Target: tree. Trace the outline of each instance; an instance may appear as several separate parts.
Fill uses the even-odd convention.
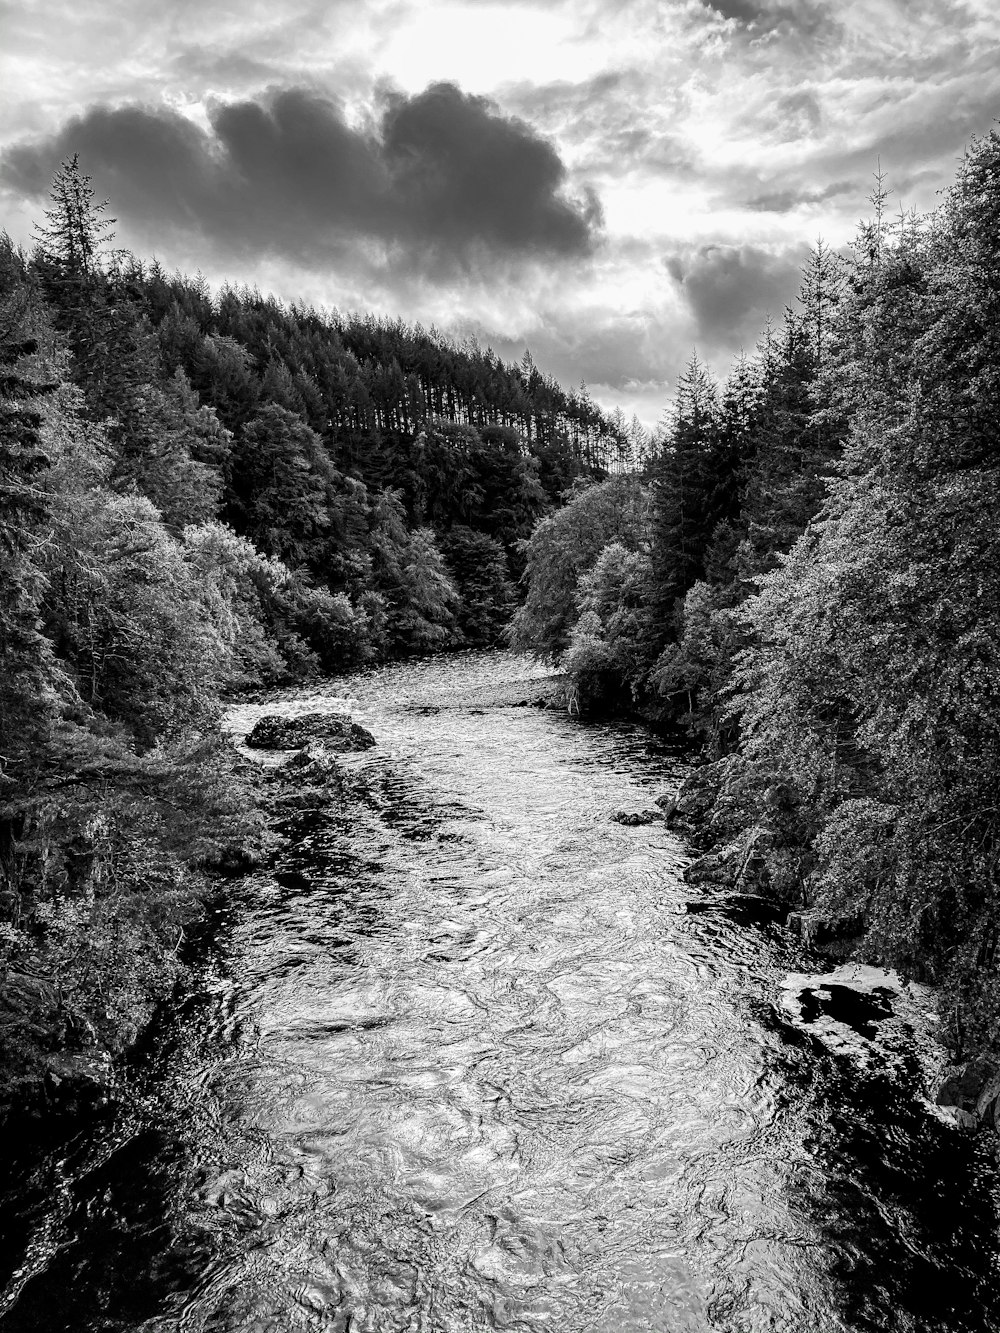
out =
[[[718,491],[724,480],[724,471],[720,464],[720,408],[717,384],[694,354],[679,382],[676,403],[665,430],[659,458],[654,466],[654,517],[653,562],[655,595],[664,638],[673,637],[678,600],[704,571],[704,556],[719,515]]]
[[[383,645],[389,653],[428,651],[448,646],[456,641],[458,596],[431,529],[407,530],[402,502],[395,492],[383,492],[373,504],[370,538],[373,586],[384,610]]]
[[[466,642],[475,645],[495,645],[501,641],[515,603],[515,592],[508,576],[507,562],[503,549],[498,542],[486,535],[461,526],[452,527],[442,540],[441,547],[448,569],[459,595],[458,627]]]
[[[647,550],[629,550],[618,541],[605,546],[592,569],[581,576],[578,589],[579,617],[562,664],[572,682],[577,706],[603,706],[634,705],[642,698],[651,661],[655,652],[651,598],[652,564]]]
[[[76,153],[59,167],[52,181],[49,208],[45,210],[45,223],[36,225],[36,263],[41,276],[43,289],[52,309],[56,327],[67,335],[81,382],[99,381],[106,364],[107,334],[111,312],[108,305],[105,267],[111,244],[115,219],[105,216],[108,201],[97,203],[90,177],[83,173]]]
[[[28,769],[42,760],[56,712],[57,667],[48,642],[41,632],[41,605],[46,581],[38,559],[51,509],[44,482],[49,463],[40,438],[42,417],[34,403],[54,387],[29,375],[22,367],[37,345],[31,340],[8,339],[0,344],[0,869],[10,851],[11,812],[3,813],[9,799],[26,781]]]
[[[229,514],[237,529],[250,537],[265,553],[296,564],[321,563],[328,541],[331,520],[329,499],[339,477],[315,433],[295,414],[275,404],[266,404],[238,435],[231,449],[229,461]]]
[[[1000,499],[995,433],[1000,407],[1000,227],[1000,135],[974,142],[942,207],[926,226],[888,229],[880,215],[863,233],[836,320],[835,370],[843,409],[850,411],[851,434],[822,508],[741,610],[748,641],[735,675],[739,748],[721,763],[715,824],[740,840],[740,861],[779,897],[861,921],[864,957],[939,982],[949,1038],[958,1052],[998,1048],[1000,889],[997,873],[1000,824],[991,794],[1000,782],[1000,552],[995,516]]]
[[[525,579],[528,595],[512,621],[509,637],[513,647],[532,653],[543,660],[558,661],[570,643],[571,632],[579,613],[577,597],[581,577],[592,568],[607,545],[615,541],[633,552],[648,543],[650,532],[650,499],[648,489],[637,478],[626,475],[591,485],[579,485],[566,494],[566,506],[540,521],[527,544]]]

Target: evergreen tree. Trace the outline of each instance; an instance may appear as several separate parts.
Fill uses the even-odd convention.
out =
[[[22,369],[24,359],[37,349],[34,340],[15,341],[9,337],[0,344],[0,864],[9,851],[10,815],[1,813],[12,793],[26,781],[28,769],[41,759],[54,713],[56,668],[48,642],[41,632],[41,602],[46,584],[36,554],[42,545],[50,508],[44,482],[49,463],[40,441],[41,416],[35,402],[54,387],[38,381]]]
[[[431,530],[421,529],[411,532],[406,527],[404,510],[398,494],[386,491],[376,499],[372,509],[371,546],[374,589],[384,609],[384,647],[391,653],[404,653],[444,648],[456,642],[458,595]]]
[[[717,384],[694,354],[680,380],[674,409],[664,432],[654,473],[653,571],[657,610],[665,639],[674,635],[678,601],[704,570],[705,553],[720,514],[720,489],[724,484],[724,469],[721,465],[720,406]]]
[[[462,526],[454,526],[441,541],[441,548],[451,577],[459,594],[458,627],[467,643],[479,646],[499,644],[516,602],[515,592],[509,578],[506,557],[500,544],[485,534]]]
[[[49,208],[45,210],[45,222],[36,226],[36,263],[56,327],[66,334],[82,384],[99,384],[108,367],[108,332],[112,313],[108,305],[106,271],[115,219],[105,216],[108,201],[97,203],[90,177],[83,173],[76,154],[61,164],[52,181]],[[127,369],[127,362],[118,362],[119,369]]]

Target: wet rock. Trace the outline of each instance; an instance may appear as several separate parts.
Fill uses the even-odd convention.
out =
[[[347,775],[334,754],[330,753],[323,745],[310,744],[299,751],[273,772],[273,782],[277,785],[279,794],[274,804],[277,812],[319,810],[342,800],[348,785]]]
[[[980,1090],[976,1103],[975,1112],[981,1123],[1000,1130],[1000,1071],[995,1071],[991,1076],[987,1078]]]
[[[731,888],[736,878],[734,866],[725,851],[706,853],[692,862],[684,871],[684,881],[691,884],[723,885]]]
[[[344,713],[313,713],[294,717],[267,715],[259,719],[246,738],[246,745],[251,748],[279,750],[298,749],[314,742],[321,742],[339,751],[363,751],[375,745],[375,737]]]
[[[937,1104],[952,1110],[959,1125],[969,1128],[985,1126],[1000,1130],[1000,1071],[994,1063],[985,1057],[978,1057],[949,1068],[938,1088],[935,1100]]]
[[[976,1115],[961,1108],[951,1108],[955,1123],[959,1128],[973,1130],[978,1129],[980,1123]]]
[[[263,847],[253,847],[247,844],[228,844],[223,846],[214,858],[206,862],[206,869],[224,878],[234,878],[246,875],[266,864],[268,858]]]
[[[649,825],[659,821],[663,818],[661,811],[655,808],[643,807],[619,809],[613,816],[613,821],[626,826],[638,826]]]
[[[669,790],[665,791],[655,798],[655,805],[662,811],[664,819],[669,822],[678,811],[679,805],[684,793],[685,788],[683,783],[679,788],[674,791]]]
[[[863,922],[857,914],[837,916],[824,914],[811,909],[792,912],[788,914],[785,924],[792,933],[798,935],[807,947],[822,948],[830,944],[856,939],[863,931]]]
[[[339,781],[343,775],[343,770],[335,755],[326,749],[325,745],[309,744],[302,748],[281,766],[280,772],[297,778]]]
[[[241,1170],[232,1169],[223,1172],[212,1182],[204,1186],[201,1192],[204,1202],[212,1207],[223,1207],[244,1190],[247,1183],[246,1173]]]

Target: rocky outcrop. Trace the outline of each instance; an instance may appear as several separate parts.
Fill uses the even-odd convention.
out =
[[[951,1110],[959,1124],[968,1128],[988,1127],[1000,1130],[1000,1066],[985,1057],[978,1057],[948,1068],[937,1092],[936,1104]]]
[[[675,817],[694,823],[704,819],[710,810],[713,798],[712,789],[694,773],[675,789],[666,789],[655,798],[655,803],[663,813],[663,817],[669,822]]]
[[[290,750],[302,748],[312,743],[321,742],[332,749],[343,752],[367,750],[376,744],[372,734],[343,713],[311,713],[298,716],[265,715],[259,719],[246,738],[246,745],[251,748],[273,750]]]

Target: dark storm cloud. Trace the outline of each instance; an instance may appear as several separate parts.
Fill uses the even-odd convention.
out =
[[[753,246],[705,245],[686,255],[671,256],[665,260],[666,267],[683,291],[695,320],[699,340],[710,346],[734,347],[755,341],[767,314],[777,315],[796,296],[801,280],[801,267],[805,257],[805,247],[775,254]]]
[[[521,122],[498,115],[484,99],[463,96],[453,85],[437,85],[415,98],[394,98],[383,119],[384,158],[407,210],[422,233],[460,245],[467,236],[484,241],[499,250],[518,251],[536,249],[557,253],[578,253],[589,248],[592,228],[600,223],[600,208],[594,195],[587,196],[582,206],[570,204],[560,196],[567,172],[554,148]]]
[[[13,146],[0,161],[0,176],[7,187],[31,199],[45,196],[54,166],[74,152],[128,227],[161,239],[168,230],[207,239],[223,250],[317,262],[348,254],[355,245],[432,266],[466,265],[489,256],[578,256],[590,252],[602,220],[595,196],[569,197],[566,169],[555,149],[524,122],[504,116],[492,103],[442,82],[413,97],[391,96],[371,125],[350,125],[339,103],[298,88],[213,108],[207,132],[175,112],[136,105],[92,108],[45,141]]]

